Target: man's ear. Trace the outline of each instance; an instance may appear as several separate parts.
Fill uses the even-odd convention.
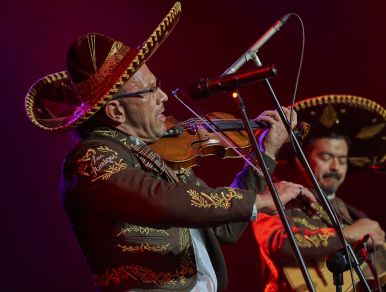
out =
[[[107,102],[105,106],[105,110],[106,116],[114,122],[119,124],[125,122],[125,112],[123,107],[118,100],[111,100]]]

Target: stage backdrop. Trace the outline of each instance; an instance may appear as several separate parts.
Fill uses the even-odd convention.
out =
[[[101,32],[135,47],[144,41],[174,2],[169,0],[112,0],[108,1],[72,0],[13,1],[3,0],[0,5],[2,107],[0,117],[3,132],[1,146],[1,235],[0,248],[1,260],[0,275],[2,291],[65,291],[84,292],[93,291],[92,279],[61,206],[59,181],[62,159],[73,143],[69,134],[48,134],[36,128],[27,120],[24,110],[24,97],[31,84],[44,75],[65,69],[65,56],[68,45],[76,38],[86,32]],[[327,0],[323,1],[293,0],[260,1],[250,0],[204,0],[186,1],[182,0],[183,11],[180,22],[173,33],[149,62],[150,69],[162,80],[163,88],[168,93],[177,87],[185,88],[200,78],[218,76],[244,52],[279,18],[290,12],[299,14],[305,25],[305,53],[297,100],[325,94],[351,94],[370,98],[385,106],[386,77],[386,22],[384,1]],[[264,64],[276,64],[279,73],[272,80],[272,84],[283,105],[289,105],[294,89],[294,84],[299,63],[302,34],[300,23],[296,17],[291,17],[283,28],[260,50],[259,55]],[[377,220],[386,228],[384,212],[384,176],[364,172],[350,175],[339,193],[345,200],[362,208],[368,215]],[[224,247],[229,267],[230,281],[229,291],[254,291],[257,286],[255,279],[258,254],[249,230],[237,245]],[[211,185],[228,185],[242,165],[242,161],[211,159],[204,160],[196,172]],[[261,83],[241,89],[251,118],[273,107],[270,95]],[[220,94],[201,101],[186,100],[207,113],[217,111],[238,114],[227,94]],[[190,113],[170,96],[166,113],[182,120],[191,117]]]

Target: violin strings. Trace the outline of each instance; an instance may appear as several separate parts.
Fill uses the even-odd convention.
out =
[[[203,124],[202,120],[201,120],[197,118],[191,118],[189,119],[179,123],[184,129],[189,129],[191,124],[195,123],[193,124],[201,125]],[[239,120],[228,119],[230,120],[224,119],[213,119],[209,122],[216,124],[220,124],[218,125],[225,124],[225,126],[227,122],[234,122]],[[207,124],[206,120],[205,123],[206,124]]]
[[[204,120],[204,118],[199,115],[179,98],[178,95],[179,90],[178,89],[174,91],[172,91],[172,95],[183,105],[194,115],[198,118],[197,119],[201,121],[208,126],[209,129],[213,131],[220,139],[224,141],[225,145],[226,144],[236,152],[239,156],[241,158],[250,166],[260,175],[261,175],[262,177],[263,173],[260,167],[258,167],[255,165],[246,157],[231,144],[231,142],[222,135],[211,126],[208,122]]]

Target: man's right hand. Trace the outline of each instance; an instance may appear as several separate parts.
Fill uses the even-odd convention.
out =
[[[285,205],[288,203],[292,203],[286,206],[288,207],[290,205],[292,207],[302,207],[307,203],[311,209],[316,200],[314,196],[308,189],[301,185],[290,182],[285,181],[281,181],[274,184],[282,204]],[[258,211],[266,213],[271,214],[276,211],[276,207],[273,200],[270,192],[267,187],[262,193],[257,195],[255,204]]]
[[[385,242],[385,233],[380,226],[378,222],[367,218],[363,218],[354,222],[354,223],[343,228],[343,233],[349,243],[352,243],[362,239],[365,235],[369,234],[374,240],[375,246],[383,246]],[[367,242],[369,246],[373,247],[373,242],[371,238],[369,238],[368,242]]]

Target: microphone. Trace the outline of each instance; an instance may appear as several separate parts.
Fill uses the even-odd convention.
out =
[[[242,66],[248,61],[252,59],[253,57],[257,52],[274,34],[280,30],[280,29],[286,22],[291,15],[291,13],[289,13],[284,16],[278,20],[259,38],[241,57],[222,74],[222,75],[226,75],[234,73]]]
[[[276,75],[277,71],[273,64],[269,66],[262,66],[257,69],[252,71],[248,71],[241,73],[236,73],[212,79],[206,78],[201,79],[197,82],[192,85],[189,90],[191,97],[195,99],[202,99],[221,91],[232,91],[236,90],[239,86],[255,83]]]

